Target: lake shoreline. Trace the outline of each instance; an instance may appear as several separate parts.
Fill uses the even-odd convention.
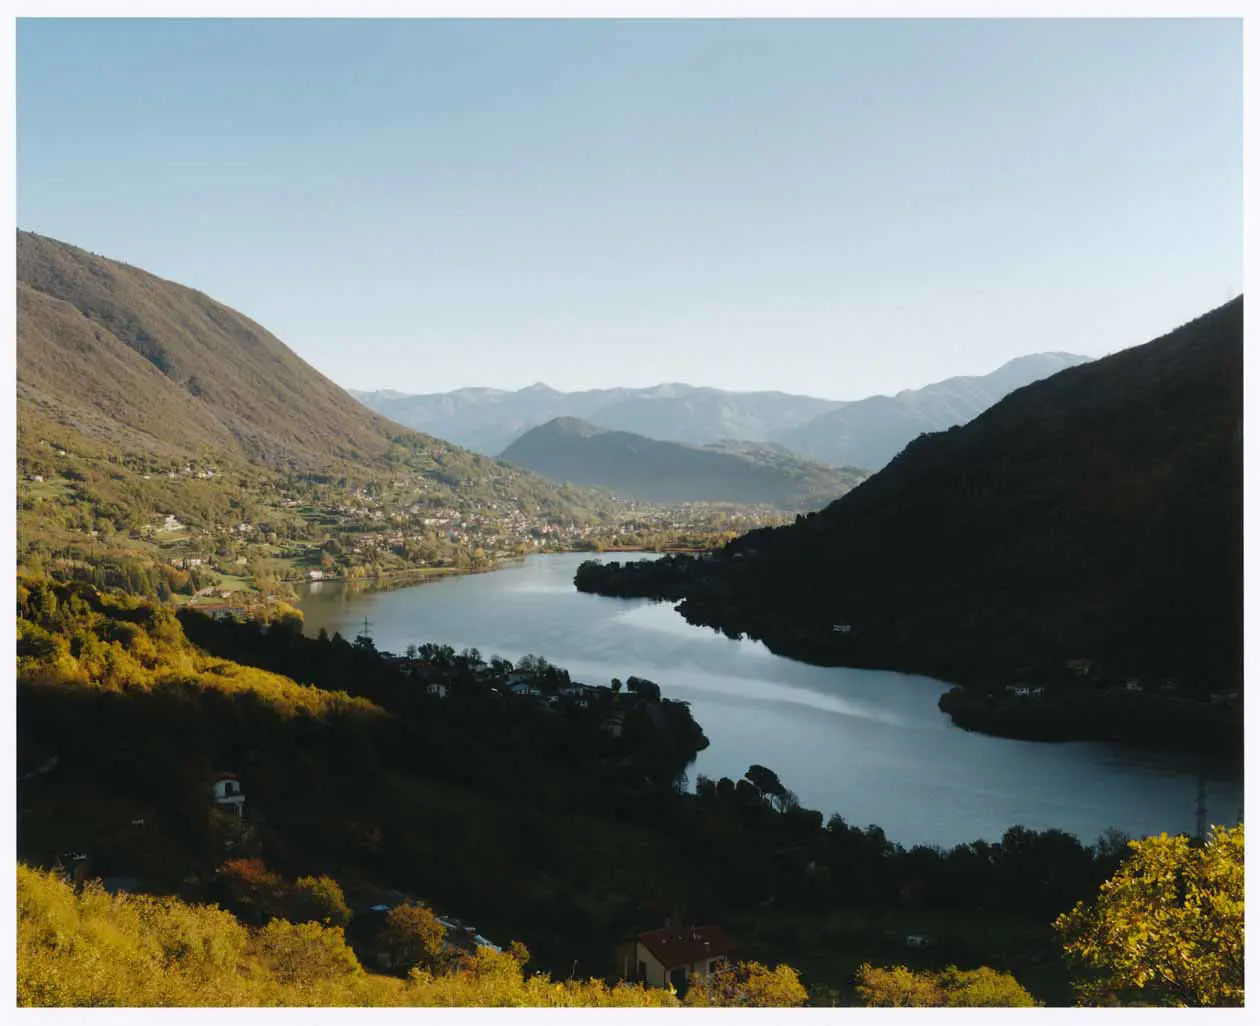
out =
[[[698,776],[739,778],[752,763],[772,767],[807,807],[841,814],[849,823],[876,823],[902,843],[951,844],[982,838],[996,839],[1015,822],[1033,829],[1059,828],[1089,839],[1114,826],[1132,835],[1192,828],[1196,774],[1207,770],[1212,802],[1232,824],[1240,798],[1240,779],[1232,767],[1183,752],[1153,751],[1094,741],[1038,742],[964,730],[937,706],[950,685],[934,675],[821,666],[777,654],[759,641],[733,639],[710,627],[698,629],[660,602],[614,599],[582,594],[571,584],[575,568],[585,559],[635,559],[635,555],[580,553],[529,556],[503,574],[461,574],[426,582],[436,587],[357,588],[355,582],[314,589],[298,603],[306,615],[305,632],[354,635],[367,617],[377,648],[402,653],[410,643],[434,642],[517,660],[531,652],[569,670],[575,680],[600,684],[632,675],[658,681],[665,696],[689,703],[710,744],[687,771],[693,784]]]
[[[927,676],[953,686],[939,700],[939,708],[960,728],[990,736],[1037,742],[1089,741],[1121,744],[1143,749],[1237,756],[1243,752],[1243,732],[1234,702],[1165,694],[1161,683],[1108,674],[1095,668],[1084,678],[1062,666],[995,667],[984,665],[983,655],[943,657],[933,650],[915,647],[909,640],[891,633],[857,633],[851,625],[810,626],[767,614],[734,608],[704,586],[708,563],[662,560],[660,572],[630,574],[602,567],[580,567],[574,582],[579,591],[616,600],[636,599],[670,603],[675,613],[692,626],[713,629],[733,639],[752,638],[778,656],[811,666],[893,671]]]

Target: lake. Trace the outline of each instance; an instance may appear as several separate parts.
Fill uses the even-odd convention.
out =
[[[1210,822],[1234,824],[1242,811],[1242,780],[1227,768],[1204,766],[1195,756],[1146,752],[1091,742],[1049,744],[996,738],[960,730],[936,706],[947,684],[929,678],[893,672],[810,666],[771,654],[760,642],[731,640],[707,628],[689,626],[668,604],[579,594],[571,581],[582,560],[654,558],[646,553],[534,555],[519,565],[490,573],[451,577],[397,590],[374,591],[336,582],[308,584],[300,601],[308,634],[339,631],[349,639],[361,632],[366,617],[377,648],[401,653],[408,644],[430,641],[516,660],[532,652],[569,671],[573,679],[598,684],[634,675],[658,682],[665,697],[687,702],[711,743],[689,771],[693,784],[697,774],[738,779],[753,762],[773,768],[806,807],[839,814],[852,825],[878,824],[894,842],[948,846],[980,838],[997,840],[1010,825],[1065,829],[1090,844],[1109,826],[1135,836],[1161,832],[1194,832],[1199,773],[1204,773]]]

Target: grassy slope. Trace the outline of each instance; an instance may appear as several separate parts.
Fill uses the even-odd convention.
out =
[[[193,454],[208,448],[232,450],[248,459],[276,466],[310,467],[336,459],[376,459],[387,450],[390,438],[406,430],[365,409],[257,324],[199,292],[57,241],[19,232],[17,260],[19,291],[18,373],[19,397],[36,401],[68,422],[82,424],[89,434],[132,441],[138,435]]]

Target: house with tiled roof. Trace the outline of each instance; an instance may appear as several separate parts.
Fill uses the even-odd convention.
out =
[[[642,933],[618,948],[618,972],[625,979],[638,981],[654,987],[672,986],[680,992],[685,989],[691,977],[706,978],[728,960],[738,948],[738,943],[719,926],[666,927]]]

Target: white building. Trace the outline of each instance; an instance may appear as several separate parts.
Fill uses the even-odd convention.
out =
[[[213,796],[216,804],[225,811],[230,811],[238,816],[242,816],[245,797],[240,782],[234,774],[228,773],[220,773],[215,776],[212,785]]]
[[[538,697],[543,693],[530,679],[513,675],[507,679],[505,691],[515,696]]]
[[[719,927],[668,927],[643,933],[618,949],[622,978],[642,982],[653,987],[673,986],[678,990],[684,989],[689,982],[703,981],[726,962],[729,955],[737,949],[737,943]]]

